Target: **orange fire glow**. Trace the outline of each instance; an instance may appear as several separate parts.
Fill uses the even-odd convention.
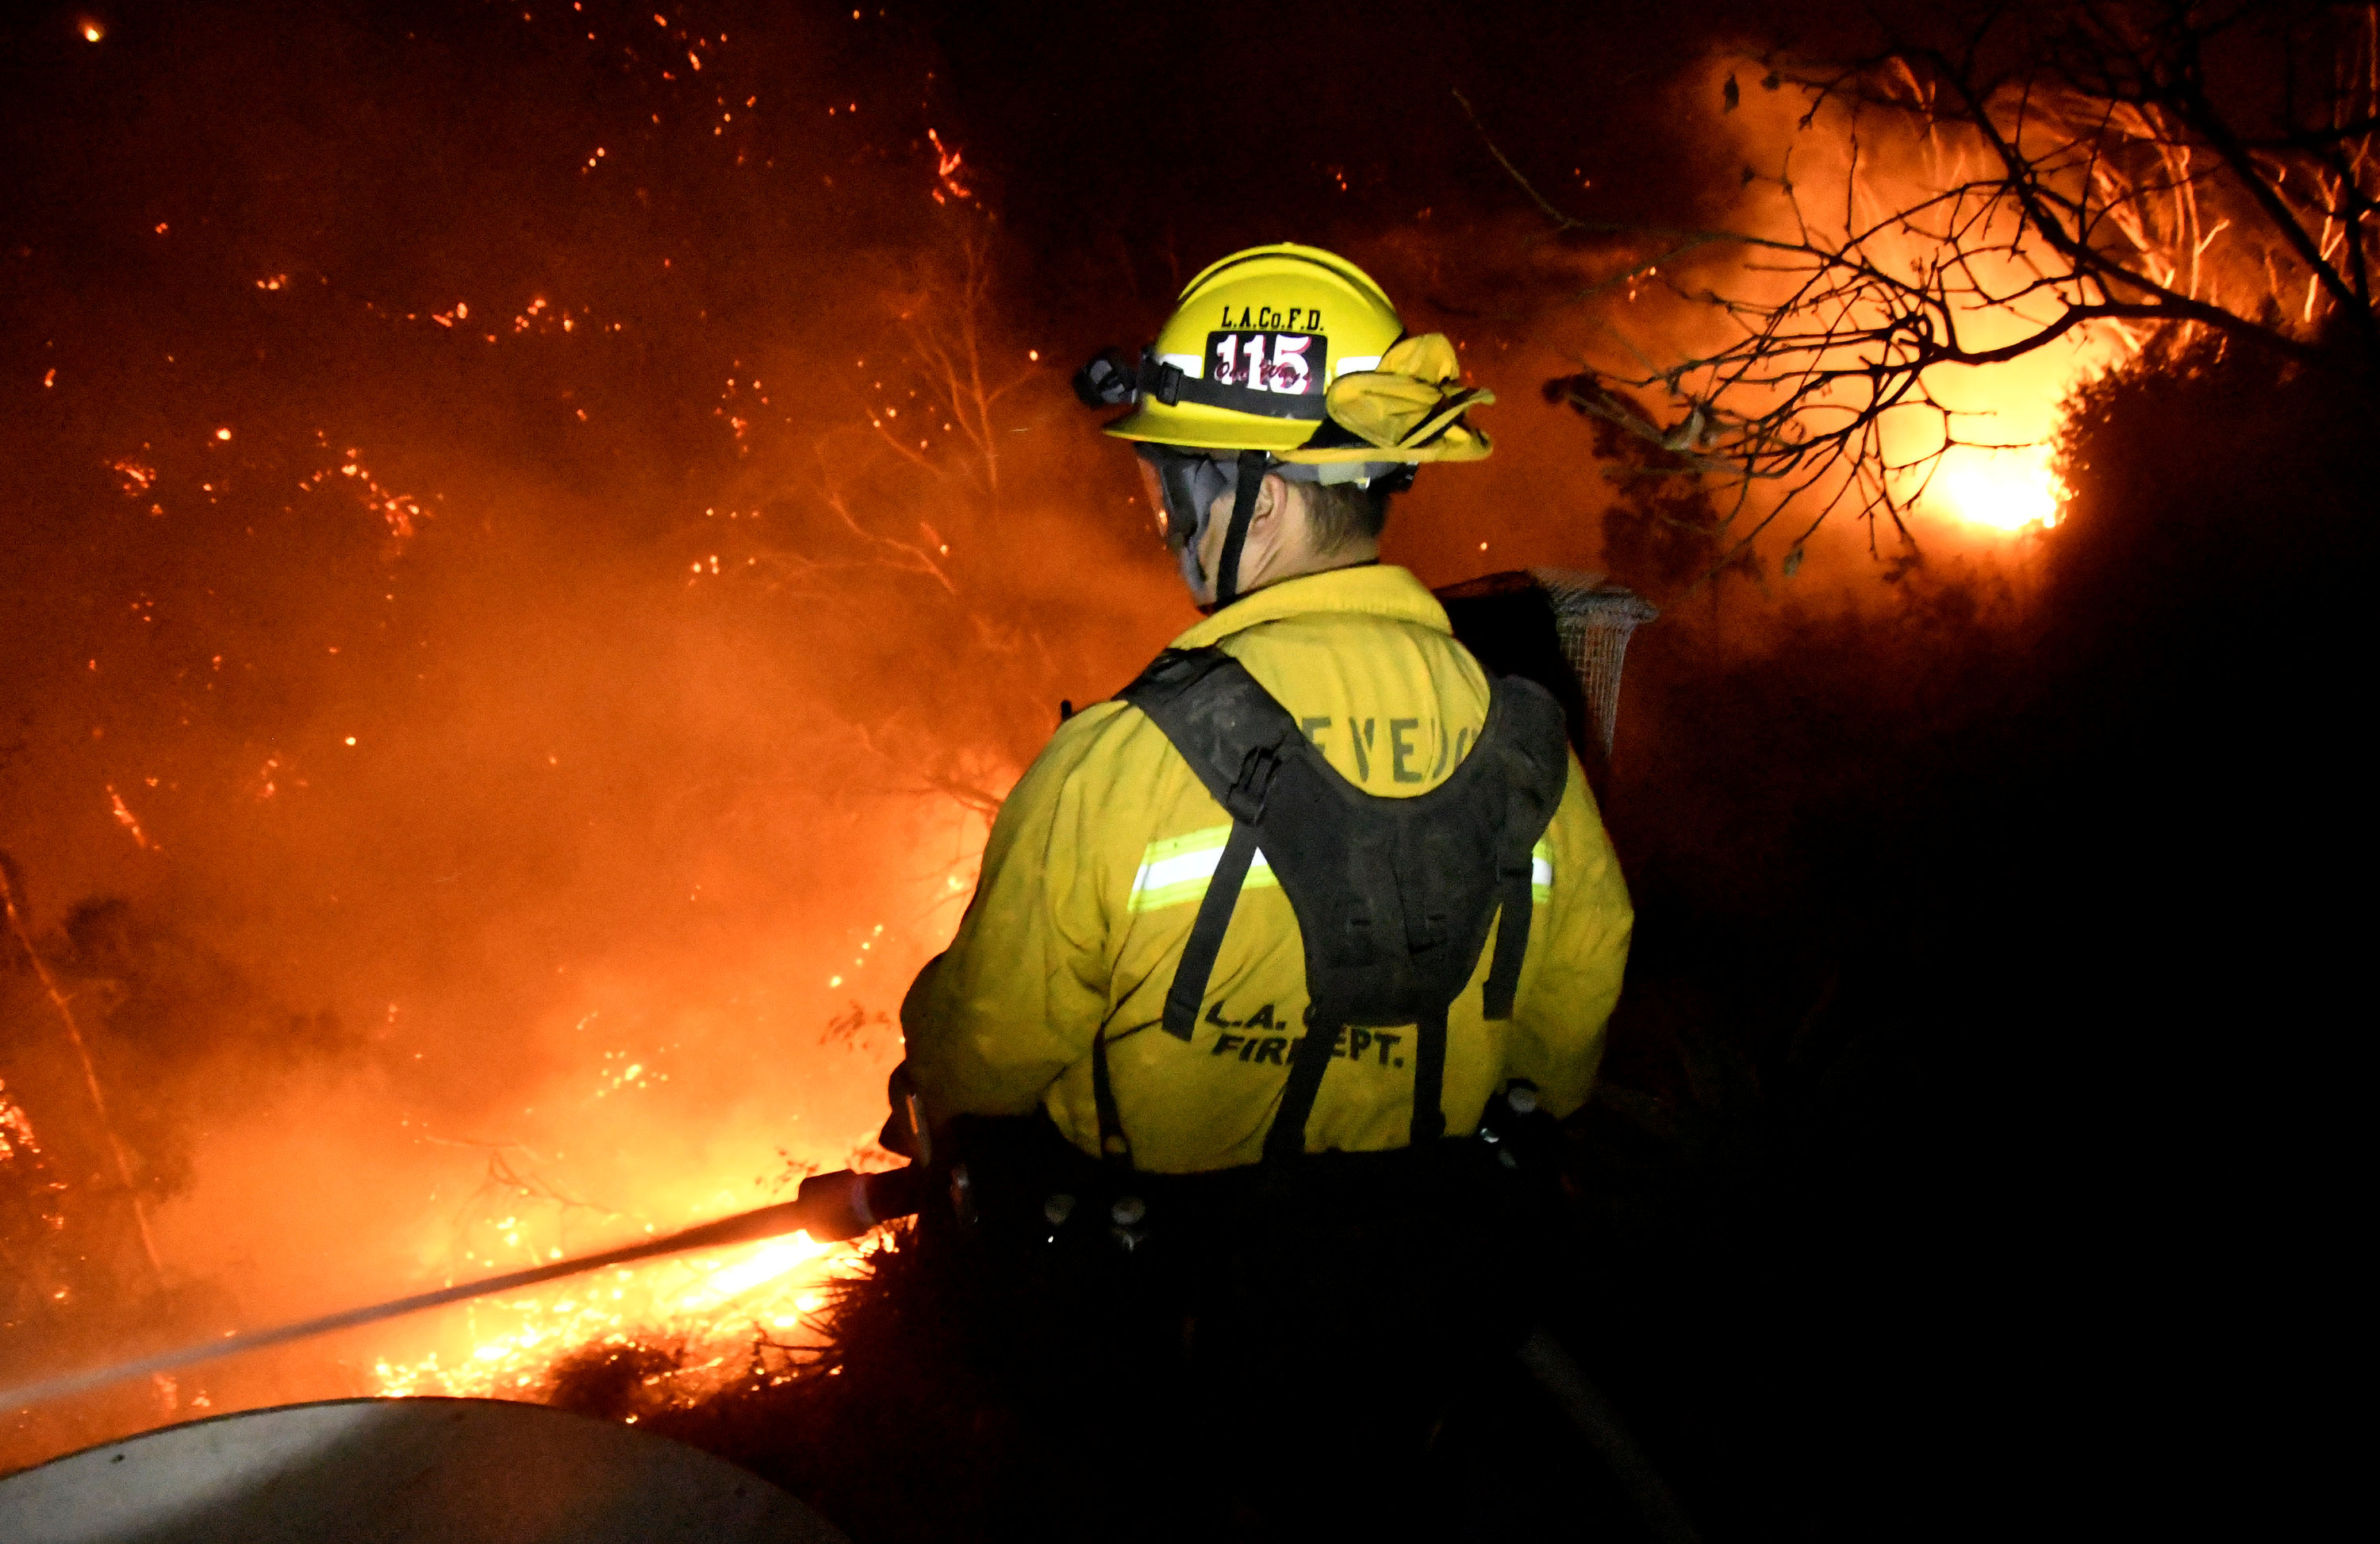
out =
[[[1842,210],[1837,241],[1856,238],[1861,258],[1881,272],[1935,274],[1924,323],[1973,358],[2017,350],[1987,364],[1933,363],[1917,387],[1877,407],[1876,441],[1860,451],[1881,483],[1862,485],[1902,511],[1956,525],[1987,539],[2049,529],[2059,523],[2064,492],[2053,470],[2054,452],[2070,394],[2124,359],[2141,339],[2117,323],[2079,326],[2037,347],[2021,347],[2055,320],[2070,297],[2045,286],[2023,249],[2022,220],[2010,207],[1976,208],[1955,223],[1935,217],[1878,220],[1866,212],[1881,209],[1937,210],[1943,188],[1978,175],[1980,146],[1934,132],[1879,140],[1851,132],[1814,142],[1806,131],[1820,111],[1789,91],[1739,92],[1731,61],[1715,57],[1708,66],[1708,101],[1724,102],[1723,130],[1747,171],[1734,219],[1738,227],[1791,245],[1821,212]],[[1860,340],[1887,323],[1889,302],[1853,286],[1844,313],[1823,318],[1813,359],[1858,375]],[[1809,272],[1754,264],[1730,281],[1762,303],[1786,302]],[[1671,346],[1693,357],[1726,345],[1698,305],[1674,321],[1688,341]],[[1812,399],[1811,432],[1832,431],[1860,403],[1826,394]],[[1752,388],[1733,387],[1736,403],[1756,412],[1796,378],[1789,371]],[[1791,175],[1758,178],[1752,168],[1786,164]],[[1638,298],[1637,283],[1661,270],[1629,275],[1628,300]]]
[[[13,1161],[19,1151],[37,1158],[42,1151],[29,1116],[8,1092],[5,1081],[0,1081],[0,1164]]]
[[[648,1380],[669,1382],[668,1398],[689,1398],[741,1377],[789,1378],[801,1352],[813,1341],[812,1319],[834,1282],[861,1257],[853,1245],[819,1245],[798,1232],[786,1238],[606,1271],[528,1293],[472,1305],[466,1319],[467,1351],[446,1356],[434,1350],[411,1360],[381,1359],[374,1365],[375,1392],[387,1396],[443,1394],[480,1397],[532,1397],[562,1360],[591,1351],[660,1343],[680,1350],[680,1370]]]
[[[2006,532],[2054,528],[2059,521],[2064,490],[2052,467],[2050,447],[2046,444],[2012,449],[1990,450],[1961,446],[1948,452],[1921,502],[1968,525]]]
[[[673,579],[703,575],[701,605],[680,608],[637,576],[660,515],[577,509],[518,465],[483,480],[444,437],[333,395],[316,430],[227,388],[190,397],[165,431],[121,429],[91,469],[122,529],[183,565],[131,614],[188,650],[188,667],[136,700],[173,747],[221,736],[212,784],[109,722],[104,763],[74,786],[105,861],[163,889],[200,876],[296,875],[264,904],[192,929],[238,962],[271,956],[257,995],[306,1007],[304,1065],[242,1085],[234,1032],[202,1076],[242,1097],[207,1104],[188,1185],[156,1208],[164,1276],[209,1287],[201,1336],[301,1319],[651,1237],[786,1198],[791,1174],[868,1161],[899,1039],[890,1008],[965,904],[989,809],[1012,776],[1008,728],[933,723],[953,697],[889,664],[886,689],[863,698],[813,574],[869,598],[922,578],[941,609],[917,618],[916,657],[978,636],[959,567],[977,527],[966,509],[831,503],[865,556],[811,556],[774,529],[804,496],[772,458],[846,432],[771,351],[732,364],[718,421],[756,464],[710,492],[723,524],[665,559]],[[792,1236],[605,1270],[233,1361],[73,1410],[0,1452],[0,1469],[86,1439],[67,1419],[131,1422],[359,1392],[541,1397],[573,1356],[628,1345],[666,1347],[684,1366],[650,1392],[667,1398],[764,1364],[789,1376],[861,1247]],[[568,346],[573,370],[610,334],[677,325],[667,308],[601,321],[570,290],[472,281],[359,300],[346,275],[245,247],[227,286],[344,360],[383,333],[499,359]],[[900,194],[973,206],[983,192],[959,145],[927,130]],[[744,136],[758,96],[730,97],[724,35],[658,57],[716,86],[716,123]],[[935,430],[965,455],[966,423],[904,395],[872,345],[857,341],[909,445]],[[567,149],[607,173],[640,147],[615,138],[636,117]],[[34,1151],[30,1120],[0,1096],[0,1161]],[[1064,686],[1038,664],[1007,694],[1038,717]],[[609,397],[562,390],[550,416],[603,427]],[[105,691],[133,673],[94,646],[79,671]],[[205,587],[236,533],[228,566],[273,604]],[[1038,635],[1005,625],[990,648],[1038,663]],[[80,1113],[36,1102],[42,1137],[69,1139]],[[756,713],[752,670],[774,673],[784,698]],[[565,509],[598,539],[548,546]],[[142,895],[140,918],[181,918],[186,902]],[[760,860],[806,836],[807,872]],[[70,860],[52,860],[62,902],[84,892]],[[601,544],[600,579],[569,556]],[[42,362],[62,397],[79,377]]]
[[[668,1351],[675,1368],[646,1377],[648,1397],[662,1403],[689,1402],[741,1379],[790,1380],[820,1342],[817,1315],[873,1246],[870,1240],[822,1245],[800,1233],[751,1245],[662,1258],[460,1306],[417,1323],[392,1327],[370,1349],[370,1382],[376,1393],[542,1399],[565,1362],[642,1346]],[[425,1242],[420,1258],[444,1258],[443,1279],[460,1282],[590,1251],[627,1233],[663,1234],[788,1195],[791,1177],[816,1168],[880,1165],[890,1160],[863,1136],[880,1117],[880,1082],[899,1052],[890,1015],[854,1004],[819,1037],[863,1094],[812,1112],[825,1121],[818,1132],[764,1114],[759,1127],[732,1120],[693,1168],[669,1161],[650,1137],[664,1108],[689,1109],[665,1062],[669,1052],[604,1049],[550,1095],[577,1112],[565,1122],[571,1149],[604,1145],[595,1131],[636,1131],[656,1161],[632,1166],[605,1237],[583,1227],[589,1207],[507,1154],[492,1155],[488,1181],[466,1202],[443,1246]],[[906,975],[920,952],[941,939],[952,898],[965,892],[982,832],[978,815],[938,808],[926,824],[927,852],[950,846],[904,886],[917,924],[857,930],[825,984],[838,993],[865,977]],[[790,1167],[765,1196],[743,1182],[755,1158],[771,1151]],[[577,1023],[581,1032],[605,1022],[597,1009]],[[704,1069],[679,1066],[699,1081]]]

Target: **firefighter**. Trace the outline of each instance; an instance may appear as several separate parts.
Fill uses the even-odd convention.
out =
[[[1354,263],[1316,249],[1279,244],[1231,255],[1195,277],[1151,348],[1095,359],[1075,381],[1087,401],[1127,409],[1104,431],[1131,444],[1184,582],[1204,614],[1124,693],[1068,718],[1002,807],[954,942],[921,973],[902,1009],[910,1077],[932,1122],[1035,1115],[1081,1164],[1042,1218],[1176,1263],[1168,1302],[1205,1372],[1204,1418],[1226,1420],[1235,1399],[1295,1404],[1239,1412],[1271,1456],[1233,1472],[1274,1476],[1270,1505],[1299,1494],[1305,1453],[1333,1489],[1387,1494],[1432,1419],[1423,1346],[1516,1339],[1497,1294],[1508,1226],[1492,1197],[1482,1116],[1528,1110],[1566,1116],[1585,1100],[1621,980],[1633,914],[1611,848],[1552,699],[1526,682],[1490,679],[1452,637],[1444,610],[1410,572],[1378,561],[1389,505],[1423,464],[1482,459],[1490,443],[1465,415],[1493,397],[1463,383],[1456,351],[1441,334],[1409,336],[1389,298]]]

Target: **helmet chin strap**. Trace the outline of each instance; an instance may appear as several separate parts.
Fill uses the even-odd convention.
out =
[[[1239,599],[1239,564],[1270,457],[1267,452],[1243,449],[1237,457],[1233,505],[1215,575],[1214,609],[1220,609]]]

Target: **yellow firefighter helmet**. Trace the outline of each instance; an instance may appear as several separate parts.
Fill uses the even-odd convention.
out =
[[[1208,452],[1262,451],[1289,465],[1342,466],[1478,459],[1490,450],[1487,437],[1463,420],[1465,408],[1495,400],[1488,391],[1462,387],[1456,352],[1440,334],[1406,338],[1402,319],[1380,287],[1356,265],[1320,249],[1283,243],[1237,252],[1201,271],[1184,290],[1175,311],[1135,364],[1115,349],[1103,354],[1077,375],[1077,389],[1091,405],[1133,407],[1105,432],[1126,440]]]
[[[1422,462],[1475,460],[1489,454],[1489,441],[1464,419],[1468,407],[1493,402],[1492,393],[1463,385],[1457,351],[1441,334],[1408,337],[1396,310],[1377,284],[1356,265],[1319,249],[1283,244],[1246,249],[1218,261],[1194,277],[1155,342],[1135,359],[1118,348],[1103,351],[1076,373],[1074,387],[1088,407],[1130,407],[1105,432],[1137,444],[1154,497],[1164,507],[1168,537],[1193,592],[1223,606],[1236,599],[1238,561],[1263,477],[1402,492]],[[1202,555],[1205,532],[1226,493],[1232,500],[1224,543],[1211,576]]]

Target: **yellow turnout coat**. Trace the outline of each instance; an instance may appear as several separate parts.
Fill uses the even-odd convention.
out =
[[[1160,1031],[1162,1005],[1231,821],[1153,722],[1131,705],[1111,701],[1087,709],[1063,724],[1011,794],[993,825],[978,889],[950,948],[922,971],[902,1009],[910,1070],[932,1116],[1028,1114],[1038,1103],[1085,1153],[1100,1150],[1090,1061],[1095,1037],[1104,1026],[1116,1108],[1136,1167],[1161,1173],[1202,1173],[1258,1161],[1307,1003],[1300,929],[1287,899],[1258,857],[1250,868],[1188,1044]],[[1410,796],[1439,785],[1479,735],[1488,700],[1486,678],[1426,588],[1403,568],[1372,565],[1294,578],[1260,590],[1181,635],[1175,648],[1220,646],[1295,716],[1337,772],[1371,795]],[[1582,1104],[1602,1054],[1604,1027],[1620,991],[1633,915],[1595,802],[1573,759],[1559,807],[1535,854],[1535,910],[1512,1019],[1484,1020],[1480,1002],[1493,939],[1450,1015],[1442,1101],[1449,1134],[1471,1133],[1488,1099],[1509,1078],[1527,1078],[1556,1116]],[[1308,1150],[1375,1151],[1406,1145],[1412,1115],[1414,1033],[1410,1027],[1353,1028],[1324,1077],[1305,1131]]]

